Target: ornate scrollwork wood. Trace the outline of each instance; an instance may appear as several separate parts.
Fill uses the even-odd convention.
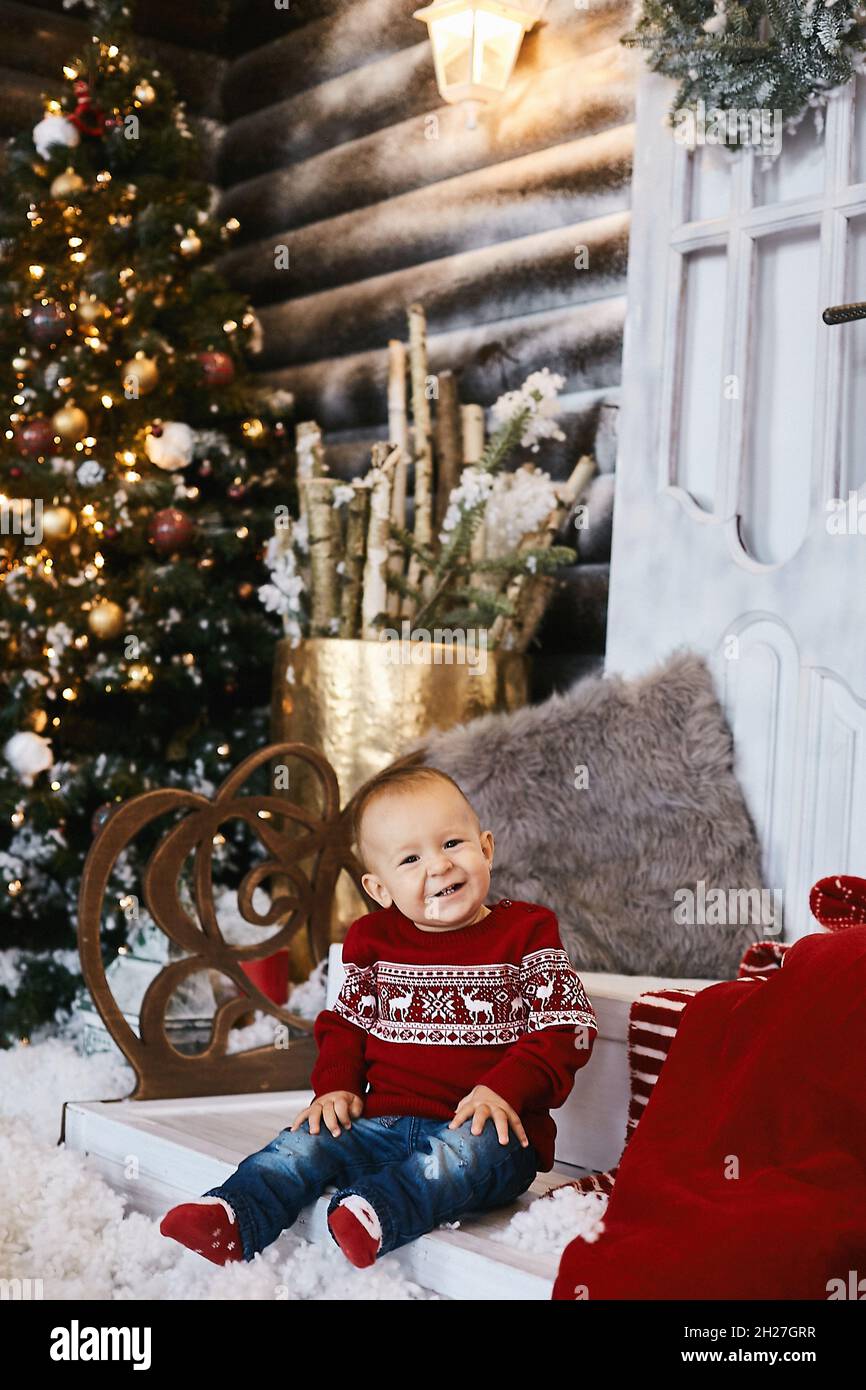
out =
[[[178,788],[153,789],[123,802],[98,831],[86,859],[79,894],[78,941],[84,979],[106,1028],[136,1073],[136,1085],[128,1100],[307,1088],[316,1053],[312,1022],[273,1003],[242,971],[240,962],[261,959],[288,945],[295,932],[307,931],[312,960],[318,963],[329,951],[332,899],[339,875],[346,870],[362,894],[362,867],[352,848],[351,815],[361,787],[341,811],[338,782],[330,764],[314,747],[298,742],[272,744],[247,757],[229,774],[211,798]],[[147,988],[139,1010],[140,1037],[128,1024],[110,990],[102,958],[101,935],[103,909],[109,877],[120,855],[140,831],[166,813],[184,813],[165,833],[145,866],[143,901],[156,926],[186,955],[168,962]],[[213,840],[226,822],[243,819],[260,838],[268,854],[248,871],[238,889],[238,907],[245,920],[260,927],[283,921],[276,933],[257,944],[238,946],[224,940],[214,908],[211,860]],[[210,968],[231,979],[241,993],[218,1004],[207,1049],[192,1056],[179,1052],[166,1037],[165,1014],[170,997],[188,976]],[[297,756],[314,770],[322,795],[321,814],[294,803],[281,794],[242,794],[243,785],[266,762],[283,762]],[[252,1007],[274,1016],[275,1042],[244,1052],[226,1052],[230,1026]],[[180,900],[181,873],[192,856],[196,921]],[[287,884],[272,893],[268,914],[258,914],[251,903],[255,889],[270,879]],[[423,761],[422,752],[399,759],[396,765]]]

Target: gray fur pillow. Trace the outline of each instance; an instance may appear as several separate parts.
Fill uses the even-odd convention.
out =
[[[435,730],[410,746],[427,748],[425,761],[453,776],[496,839],[490,900],[506,897],[544,904],[556,912],[564,945],[577,969],[622,973],[705,978],[734,978],[744,948],[762,935],[755,892],[744,911],[745,890],[761,890],[760,851],[745,802],[733,770],[732,740],[704,661],[692,652],[680,652],[638,680],[599,676],[583,679],[566,692],[515,712],[485,715],[445,731]],[[701,911],[701,881],[705,896],[715,887],[725,890],[724,902],[740,904],[738,911]],[[695,894],[694,924],[684,924],[688,900],[678,889]]]

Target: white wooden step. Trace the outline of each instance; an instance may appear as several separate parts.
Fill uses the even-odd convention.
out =
[[[225,1180],[245,1156],[263,1147],[313,1099],[311,1090],[143,1101],[67,1101],[64,1105],[61,1139],[68,1148],[87,1154],[91,1165],[116,1190],[128,1196],[128,1209],[159,1219],[170,1206],[196,1197]],[[490,1238],[517,1213],[553,1186],[583,1175],[584,1169],[558,1162],[550,1173],[539,1174],[530,1189],[513,1204],[500,1210],[463,1218],[457,1230],[438,1229],[392,1253],[409,1278],[446,1299],[549,1300],[559,1257],[522,1252]],[[332,1241],[325,1222],[329,1196],[336,1188],[330,1185],[316,1202],[303,1211],[290,1231],[312,1242]]]

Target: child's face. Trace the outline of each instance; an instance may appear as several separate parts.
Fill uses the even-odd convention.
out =
[[[366,861],[371,869],[361,877],[365,890],[385,908],[393,902],[404,915],[418,925],[448,929],[469,925],[480,917],[489,888],[494,841],[491,831],[479,831],[471,808],[456,789],[443,782],[416,789],[390,793],[372,802],[364,815],[362,833]],[[437,895],[453,883],[461,886],[446,896]]]

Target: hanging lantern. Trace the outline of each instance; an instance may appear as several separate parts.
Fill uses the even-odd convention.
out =
[[[451,0],[436,0],[431,4],[414,12],[414,17],[427,24],[432,45],[438,87],[445,101],[477,103],[494,99],[504,92],[517,58],[524,34],[534,26],[546,5],[545,0]]]

